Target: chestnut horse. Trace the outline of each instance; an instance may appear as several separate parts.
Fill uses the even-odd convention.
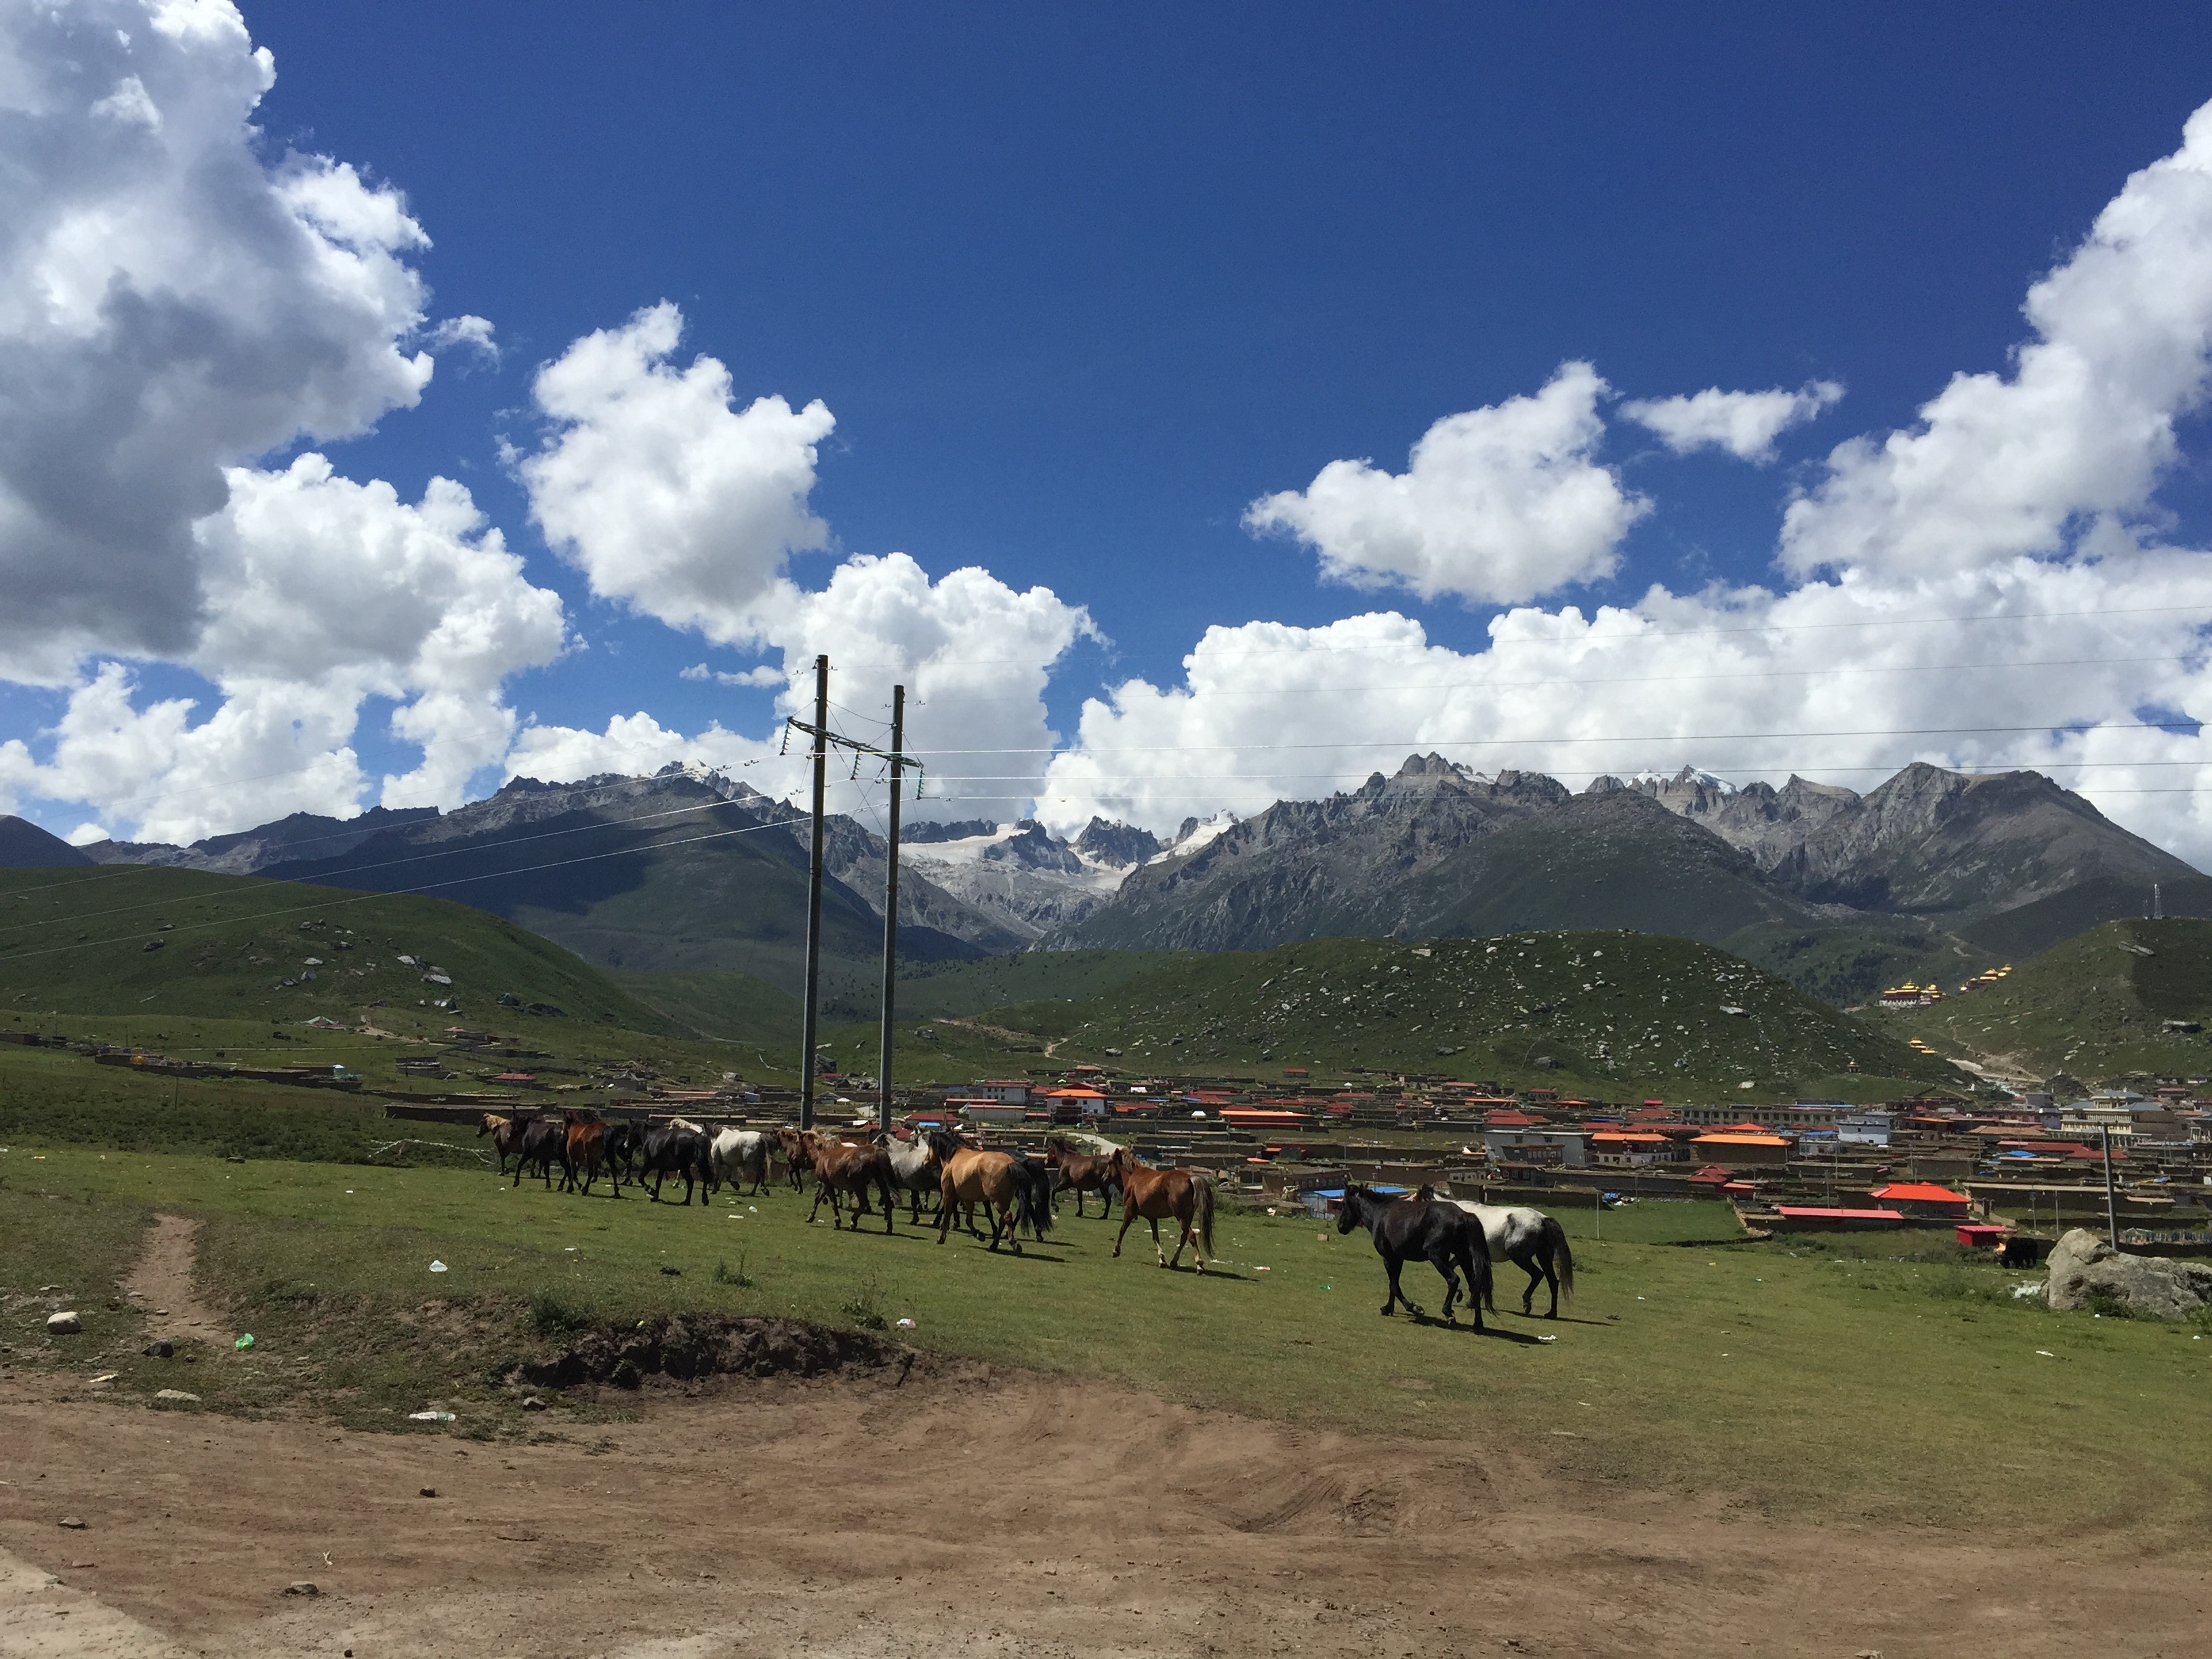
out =
[[[610,1178],[614,1197],[620,1198],[620,1170],[611,1163],[608,1146],[607,1125],[595,1117],[568,1116],[565,1121],[564,1178],[560,1190],[578,1190],[587,1196],[594,1182],[604,1173]],[[580,1187],[577,1176],[583,1176]]]
[[[787,1181],[793,1190],[803,1190],[805,1173],[813,1168],[813,1132],[779,1127],[773,1132],[781,1155],[786,1163]]]
[[[1140,1162],[1124,1147],[1111,1156],[1114,1176],[1123,1194],[1123,1218],[1111,1254],[1118,1258],[1129,1225],[1140,1216],[1149,1223],[1160,1267],[1174,1267],[1186,1242],[1192,1246],[1198,1272],[1206,1272],[1205,1256],[1214,1252],[1212,1233],[1215,1195],[1211,1177],[1202,1173],[1180,1170],[1157,1170]],[[1178,1222],[1181,1231],[1173,1258],[1161,1253],[1158,1220],[1171,1216]]]
[[[945,1243],[956,1206],[981,1203],[993,1225],[988,1247],[995,1252],[1003,1235],[1017,1255],[1022,1252],[1016,1230],[1025,1223],[1040,1241],[1052,1223],[1050,1171],[1047,1165],[1006,1153],[969,1148],[951,1134],[938,1131],[928,1137],[941,1166],[939,1243]]]
[[[833,1204],[833,1230],[842,1223],[841,1193],[851,1192],[859,1200],[852,1230],[858,1231],[861,1216],[868,1213],[867,1194],[872,1187],[881,1194],[887,1235],[894,1230],[895,1216],[890,1158],[883,1147],[872,1144],[844,1141],[809,1131],[811,1163],[817,1181],[815,1200],[807,1221],[812,1222],[825,1195]]]
[[[1084,1215],[1083,1205],[1085,1194],[1096,1192],[1102,1199],[1102,1218],[1110,1218],[1115,1184],[1112,1156],[1082,1154],[1063,1140],[1054,1138],[1047,1143],[1046,1158],[1055,1174],[1058,1190],[1076,1193],[1079,1218]]]

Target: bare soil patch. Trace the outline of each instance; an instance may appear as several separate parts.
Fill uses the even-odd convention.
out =
[[[121,1284],[125,1296],[147,1315],[150,1336],[174,1340],[196,1340],[220,1347],[230,1340],[228,1320],[200,1299],[195,1282],[196,1244],[199,1222],[171,1214],[156,1214],[148,1234],[145,1252]]]
[[[564,1401],[544,1415],[553,1437],[532,1445],[337,1431],[307,1420],[249,1421],[82,1399],[30,1380],[0,1382],[0,1547],[146,1630],[110,1621],[95,1646],[22,1645],[38,1573],[0,1580],[0,1626],[12,1654],[259,1654],[749,1656],[1337,1654],[1917,1655],[2212,1652],[2202,1552],[2146,1553],[2121,1537],[2006,1540],[1735,1519],[1722,1495],[1695,1502],[1561,1482],[1511,1449],[1353,1437],[1184,1408],[1136,1394],[976,1366],[946,1374],[659,1382],[633,1396],[638,1421],[583,1423]]]

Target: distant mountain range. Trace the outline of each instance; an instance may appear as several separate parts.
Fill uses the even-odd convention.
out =
[[[1866,795],[1799,780],[1736,790],[1686,770],[1670,780],[1599,778],[1578,795],[1544,775],[1509,771],[1485,778],[1432,754],[1325,801],[1281,803],[1183,852],[1172,850],[1133,871],[1109,902],[1046,940],[1066,947],[1258,949],[1321,935],[1456,936],[1565,927],[1633,929],[1717,943],[1831,1000],[1852,1000],[1907,966],[1947,978],[1966,960],[2030,954],[2101,921],[2147,910],[2156,883],[2169,914],[2212,914],[2212,879],[2105,818],[2091,804],[2034,772],[1968,775],[1915,764]]]
[[[2212,878],[2107,820],[2089,803],[2033,771],[1969,775],[1915,764],[1866,795],[1798,780],[1736,789],[1686,769],[1669,779],[1601,777],[1579,794],[1537,773],[1476,774],[1432,754],[1326,800],[1279,803],[1248,820],[1190,820],[1165,844],[1147,831],[1096,819],[1071,842],[1030,823],[910,823],[902,834],[901,939],[909,960],[946,961],[1031,949],[1256,950],[1331,934],[1413,939],[1565,928],[1638,930],[1715,943],[1830,1001],[1850,1002],[1905,975],[1949,979],[1992,960],[2025,957],[2101,921],[2145,913],[2155,883],[2168,914],[2212,915]],[[805,815],[739,782],[669,769],[651,778],[600,776],[567,785],[522,780],[456,811],[375,810],[347,821],[304,815],[185,847],[108,842],[74,849],[21,820],[0,820],[0,865],[89,861],[163,865],[387,891],[429,890],[507,916],[603,967],[658,972],[736,969],[793,990],[799,983],[805,927]],[[885,842],[854,819],[834,817],[826,839],[825,988],[859,1015],[879,941]]]
[[[185,847],[102,842],[81,850],[94,862],[165,865],[383,891],[430,891],[507,917],[599,967],[663,972],[707,969],[744,971],[793,991],[801,983],[805,921],[806,816],[738,782],[670,769],[653,777],[600,776],[559,786],[518,779],[489,798],[454,811],[372,811],[345,822],[307,814]],[[832,994],[867,977],[858,969],[880,950],[884,842],[848,818],[834,819],[825,841],[824,943]],[[975,957],[1019,948],[1027,940],[912,872],[901,885],[902,950],[915,961]]]

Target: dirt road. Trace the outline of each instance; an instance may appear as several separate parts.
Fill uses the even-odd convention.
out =
[[[2202,1552],[2146,1559],[2114,1545],[1872,1532],[1730,1518],[1719,1505],[1573,1488],[1481,1448],[1310,1433],[1091,1387],[981,1371],[888,1384],[726,1382],[704,1398],[647,1394],[641,1421],[599,1427],[545,1415],[565,1439],[530,1447],[171,1413],[66,1395],[58,1382],[0,1384],[0,1542],[1,1648],[15,1656],[841,1656],[1403,1654],[1957,1656],[2212,1655],[2212,1601]]]

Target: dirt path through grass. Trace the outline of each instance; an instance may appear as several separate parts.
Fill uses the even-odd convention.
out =
[[[229,1342],[228,1322],[199,1299],[196,1285],[197,1240],[200,1224],[197,1220],[170,1214],[156,1214],[149,1231],[145,1252],[124,1279],[121,1287],[126,1298],[147,1314],[150,1335],[178,1341],[193,1338],[218,1348]]]
[[[169,1641],[222,1655],[487,1656],[520,1653],[696,1659],[795,1654],[863,1659],[965,1651],[980,1656],[1361,1654],[1948,1656],[2212,1653],[2202,1553],[2155,1553],[2120,1533],[1990,1535],[1754,1519],[1719,1494],[1689,1501],[1560,1479],[1480,1446],[1302,1430],[1103,1387],[980,1366],[893,1389],[878,1383],[729,1382],[696,1398],[648,1389],[635,1423],[580,1422],[562,1406],[544,1417],[559,1438],[535,1445],[336,1430],[319,1419],[256,1421],[83,1400],[21,1378],[0,1386],[0,1545],[159,1634],[112,1625],[106,1647],[8,1647],[9,1652],[153,1656]],[[323,1592],[313,1600],[283,1594],[304,1578]],[[45,1591],[0,1603],[6,1621]]]

